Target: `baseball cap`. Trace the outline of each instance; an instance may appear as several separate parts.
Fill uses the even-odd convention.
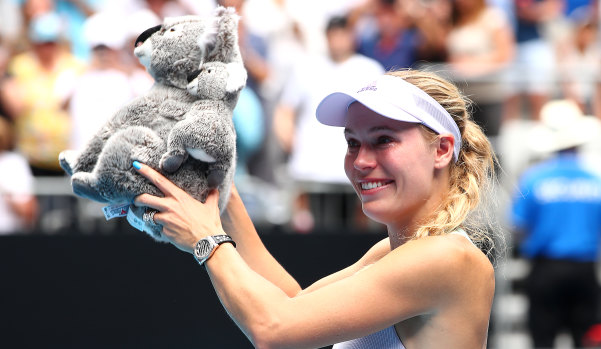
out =
[[[30,23],[28,35],[30,40],[35,43],[50,42],[56,42],[61,38],[63,27],[61,19],[59,15],[53,12],[48,12],[33,18]]]
[[[317,120],[324,125],[343,127],[346,123],[346,117],[350,104],[356,101],[362,104],[371,110],[385,117],[399,121],[422,124],[438,134],[449,133],[454,136],[454,160],[457,161],[461,144],[461,137],[459,129],[452,117],[440,104],[424,91],[401,78],[390,75],[381,75],[376,80],[361,84],[357,87],[344,91],[338,91],[330,94],[323,99],[318,106],[316,112]]]

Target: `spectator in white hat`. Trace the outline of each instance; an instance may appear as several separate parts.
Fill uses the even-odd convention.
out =
[[[120,26],[118,21],[107,13],[98,13],[88,18],[84,26],[84,36],[92,52],[90,64],[86,72],[78,78],[70,100],[69,111],[72,121],[70,144],[70,149],[81,149],[97,131],[121,106],[134,97],[133,91],[130,85],[130,80],[123,61],[124,57],[123,48],[126,41],[126,34],[124,26]]]

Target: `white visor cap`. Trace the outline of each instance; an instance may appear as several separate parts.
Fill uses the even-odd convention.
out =
[[[346,117],[350,104],[356,101],[362,104],[371,110],[383,116],[399,121],[422,124],[438,134],[447,133],[453,135],[455,141],[454,146],[454,161],[457,161],[461,145],[461,136],[457,125],[448,112],[428,94],[419,88],[401,78],[389,75],[382,75],[374,81],[363,85],[353,90],[342,92],[335,92],[327,96],[321,101],[316,110],[317,121],[325,125],[342,127],[346,126]]]

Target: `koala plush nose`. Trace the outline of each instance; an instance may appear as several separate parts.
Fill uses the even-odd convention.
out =
[[[187,80],[189,84],[192,80],[193,80],[200,74],[201,70],[195,70],[187,76]]]
[[[141,33],[137,39],[136,39],[134,47],[138,47],[139,44],[144,43],[144,41],[148,39],[152,34],[160,30],[161,30],[162,25],[158,25],[150,28]]]

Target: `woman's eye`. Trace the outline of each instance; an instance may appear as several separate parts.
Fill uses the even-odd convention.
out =
[[[353,139],[347,139],[347,144],[348,148],[354,148],[359,147],[360,143]]]
[[[391,138],[387,136],[381,136],[377,138],[376,143],[377,144],[379,145],[391,143],[393,141],[392,138]]]

